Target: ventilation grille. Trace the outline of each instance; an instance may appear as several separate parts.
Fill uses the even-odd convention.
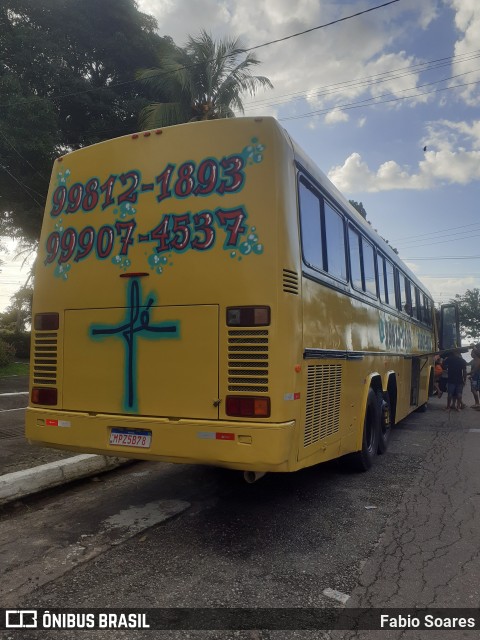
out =
[[[268,357],[269,341],[268,330],[260,330],[250,329],[248,330],[229,330],[228,335],[228,390],[243,392],[247,391],[258,392],[268,392]]]
[[[285,293],[289,293],[293,294],[298,295],[299,291],[299,281],[298,274],[295,272],[287,269],[283,269],[283,290]]]
[[[304,447],[311,445],[339,431],[339,421],[341,390],[342,365],[309,365],[308,370],[306,412],[306,417],[304,441]]]
[[[58,334],[55,332],[35,332],[34,339],[34,356],[33,379],[34,384],[40,385],[55,386],[57,383],[57,365],[58,343]]]

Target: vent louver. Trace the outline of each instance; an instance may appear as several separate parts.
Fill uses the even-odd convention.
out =
[[[34,384],[45,386],[55,386],[57,383],[57,368],[58,346],[58,336],[57,332],[48,332],[36,331],[34,334],[34,347],[33,380]]]
[[[309,365],[308,370],[305,431],[304,438],[304,447],[311,445],[339,431],[339,423],[342,371],[342,365]]]
[[[268,361],[269,339],[268,330],[262,329],[249,329],[247,330],[229,330],[228,335],[228,390],[243,392],[247,391],[256,392],[268,392]]]
[[[298,274],[295,272],[287,269],[283,269],[283,290],[285,293],[289,293],[293,294],[298,295],[299,291],[299,281]]]

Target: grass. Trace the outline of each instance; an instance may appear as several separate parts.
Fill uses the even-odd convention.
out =
[[[29,375],[29,363],[25,362],[15,362],[11,364],[4,367],[0,367],[0,377],[6,377],[22,375]]]

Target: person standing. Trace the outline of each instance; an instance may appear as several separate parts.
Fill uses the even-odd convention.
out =
[[[471,407],[475,409],[480,409],[480,399],[479,395],[480,389],[480,348],[477,344],[473,349],[471,353],[472,361],[470,375],[469,373],[472,395],[473,393],[475,404]]]
[[[466,380],[466,362],[461,356],[459,351],[452,351],[449,355],[445,362],[448,371],[447,392],[448,393],[446,410],[454,409],[459,412],[462,408],[462,396],[463,390]]]
[[[444,372],[442,364],[442,360],[440,356],[435,356],[434,375],[434,386],[435,392],[438,398],[441,398],[443,393],[447,388],[440,388],[440,381]]]

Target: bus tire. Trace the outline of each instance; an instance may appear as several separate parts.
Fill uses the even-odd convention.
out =
[[[424,413],[427,411],[428,407],[428,403],[423,403],[422,405],[418,406],[418,407],[415,411],[419,413]]]
[[[387,450],[391,434],[391,430],[393,425],[393,418],[391,408],[390,397],[388,391],[385,392],[377,391],[377,399],[380,409],[380,423],[378,443],[378,454],[384,454]]]
[[[376,393],[371,387],[368,393],[366,407],[363,430],[362,445],[362,449],[349,455],[349,463],[352,469],[358,472],[364,472],[371,468],[376,454],[377,454],[380,429],[380,408]]]

